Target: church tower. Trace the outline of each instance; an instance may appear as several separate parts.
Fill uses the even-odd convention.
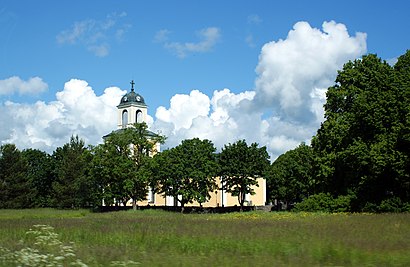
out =
[[[131,81],[131,91],[122,97],[120,103],[117,107],[118,111],[117,110],[118,116],[118,129],[129,127],[136,123],[147,122],[147,110],[148,106],[146,105],[143,97],[137,93],[134,92],[134,81]]]

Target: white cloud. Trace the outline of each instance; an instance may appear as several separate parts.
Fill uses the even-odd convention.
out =
[[[209,97],[202,93],[197,90],[193,90],[189,95],[178,94],[172,97],[170,101],[170,107],[168,110],[162,106],[157,109],[156,116],[161,121],[173,124],[174,128],[173,130],[176,131],[182,128],[190,128],[193,122],[192,121],[194,118],[202,116],[207,116],[209,112]]]
[[[80,138],[84,138],[87,144],[96,144],[102,141],[101,137],[115,129],[117,124],[116,110],[116,106],[125,92],[116,87],[107,88],[101,96],[97,96],[87,82],[81,80],[73,79],[65,83],[64,89],[56,93],[56,100],[48,103],[40,101],[33,104],[24,104],[14,103],[9,101],[0,106],[0,137],[1,143],[14,143],[21,148],[26,148],[28,147],[41,149],[50,152],[67,142],[72,134],[78,134]]]
[[[22,94],[28,94],[33,95],[46,91],[48,88],[47,82],[46,84],[41,78],[37,77],[33,77],[25,81],[20,78],[16,76],[15,76],[2,80],[0,80],[0,95],[11,95],[15,93]]]
[[[257,96],[256,100],[259,106],[271,109],[278,116],[284,119],[301,122],[312,121],[316,119],[312,109],[313,99],[310,94],[314,88],[326,88],[334,82],[338,69],[341,69],[344,63],[361,55],[366,52],[366,34],[357,32],[355,36],[349,36],[345,25],[333,22],[323,22],[323,31],[312,27],[306,22],[297,22],[284,40],[273,41],[264,45],[261,52],[256,70],[258,76],[255,83]]]
[[[255,142],[266,146],[273,159],[290,149],[294,148],[302,142],[309,143],[323,119],[323,107],[327,88],[333,84],[339,69],[349,60],[359,57],[366,52],[366,33],[356,33],[354,37],[349,35],[345,25],[332,22],[323,22],[323,30],[312,28],[307,22],[297,22],[289,33],[286,39],[271,42],[264,45],[261,51],[256,69],[255,91],[248,91],[238,94],[231,93],[228,89],[215,91],[211,99],[198,91],[192,91],[190,95],[175,95],[171,100],[170,108],[161,107],[157,109],[155,121],[153,127],[168,136],[167,146],[176,146],[182,139],[197,137],[211,139],[218,148],[230,142],[234,142],[240,139],[246,139],[248,143]]]
[[[124,35],[132,25],[123,22],[123,21],[127,14],[123,12],[119,14],[116,13],[108,14],[104,20],[97,20],[91,19],[75,22],[71,28],[61,31],[56,37],[57,42],[60,44],[68,44],[72,45],[79,44],[84,46],[95,55],[99,57],[106,57],[109,53],[110,44],[113,40],[117,41],[121,41]]]
[[[267,147],[272,159],[303,142],[309,142],[323,119],[323,107],[326,89],[334,83],[338,71],[347,60],[358,58],[366,52],[366,35],[358,32],[353,36],[349,35],[345,26],[334,22],[324,22],[322,29],[312,28],[307,22],[297,22],[284,40],[273,41],[264,45],[261,51],[256,69],[255,90],[233,93],[228,89],[216,90],[211,97],[197,90],[193,90],[188,94],[176,94],[171,98],[169,107],[158,107],[154,119],[150,118],[148,122],[152,131],[160,131],[168,137],[165,147],[172,147],[179,144],[181,140],[195,137],[211,139],[219,150],[225,144],[244,139],[249,143],[256,142]],[[78,134],[90,144],[95,144],[101,141],[101,137],[116,128],[116,106],[125,92],[116,87],[107,88],[101,96],[97,96],[92,88],[84,81],[73,79],[66,83],[63,90],[56,94],[56,100],[48,103],[38,102],[32,105],[7,102],[0,106],[0,141],[16,143],[20,147],[35,147],[49,151],[67,142],[72,134]]]
[[[168,30],[164,30],[160,31],[156,34],[155,39],[158,42],[164,42],[164,47],[174,52],[178,57],[183,58],[192,53],[203,53],[211,51],[216,44],[219,40],[221,35],[219,28],[213,27],[203,29],[196,33],[201,40],[197,42],[187,42],[183,43],[177,42],[168,42],[168,36],[170,32]]]

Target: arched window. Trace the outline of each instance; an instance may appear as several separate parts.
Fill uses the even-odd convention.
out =
[[[127,126],[128,122],[128,111],[126,110],[125,109],[122,113],[122,127],[125,128]]]
[[[136,122],[139,123],[143,122],[143,117],[142,112],[141,110],[137,110],[136,115]]]

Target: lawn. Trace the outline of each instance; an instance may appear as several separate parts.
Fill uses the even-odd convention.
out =
[[[72,264],[78,266],[277,266],[410,266],[410,214],[339,214],[252,212],[221,214],[184,214],[152,210],[103,213],[92,213],[85,210],[66,211],[47,209],[35,209],[31,210],[0,210],[0,266],[18,266],[17,261],[22,266],[46,266],[40,262],[48,262],[52,266],[68,266]]]

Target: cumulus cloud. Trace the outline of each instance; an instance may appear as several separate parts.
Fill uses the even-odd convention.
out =
[[[263,46],[256,69],[257,77],[255,84],[256,100],[259,106],[271,109],[273,113],[284,119],[299,122],[316,120],[315,111],[311,110],[316,100],[314,90],[326,88],[333,83],[336,76],[336,71],[342,67],[344,63],[351,59],[357,58],[366,52],[366,34],[357,32],[355,36],[350,36],[345,25],[330,21],[322,24],[323,30],[313,28],[306,22],[297,22],[285,40],[272,41]]]
[[[116,87],[112,87],[105,89],[103,95],[97,96],[94,91],[87,82],[82,80],[73,79],[65,83],[64,89],[56,93],[56,100],[48,103],[41,101],[31,104],[21,104],[8,101],[0,105],[0,139],[2,144],[7,143],[14,143],[21,148],[26,148],[28,147],[41,149],[50,152],[67,142],[72,134],[77,134],[89,144],[96,144],[102,141],[101,137],[115,129],[117,124],[116,110],[116,106],[125,92]]]
[[[238,138],[253,139],[252,135],[257,134],[254,130],[261,127],[254,119],[261,116],[245,112],[248,108],[245,102],[252,100],[254,96],[254,92],[248,91],[237,94],[232,93],[229,89],[215,90],[211,98],[195,89],[189,95],[179,94],[175,95],[171,99],[169,108],[161,107],[157,108],[153,128],[156,131],[160,131],[168,137],[167,146],[172,147],[179,144],[180,140],[197,137],[204,139],[210,139],[218,146],[222,146],[227,142],[234,142]],[[238,107],[243,106],[242,110]],[[252,129],[252,126],[257,128]]]
[[[255,86],[252,90],[236,93],[226,88],[214,91],[211,97],[195,89],[188,94],[175,94],[167,107],[161,106],[157,108],[154,120],[150,116],[148,122],[152,131],[159,131],[168,137],[165,147],[172,147],[179,144],[184,139],[197,137],[212,140],[218,149],[229,143],[244,139],[249,143],[256,142],[267,148],[272,160],[281,154],[303,142],[309,142],[323,120],[323,107],[327,88],[333,84],[338,71],[347,60],[356,59],[366,52],[366,37],[364,33],[349,34],[345,25],[332,22],[323,22],[322,29],[313,28],[306,22],[297,22],[285,39],[276,40],[263,45],[256,68]],[[73,79],[64,84],[64,88],[56,94],[56,100],[48,103],[40,101],[34,104],[21,104],[9,102],[0,105],[0,141],[16,143],[20,147],[33,147],[50,151],[67,142],[72,134],[77,134],[91,144],[101,143],[101,137],[116,128],[116,106],[125,92],[116,87],[108,88],[98,97],[86,81]],[[163,32],[166,39],[169,33]],[[17,89],[7,91],[17,92]],[[215,32],[208,35],[214,36]]]
[[[11,95],[17,93],[21,95],[22,94],[31,94],[31,95],[40,93],[46,91],[48,88],[47,82],[46,84],[41,78],[37,77],[33,77],[29,79],[26,81],[22,80],[20,77],[15,76],[2,80],[0,80],[0,95]]]
[[[130,24],[123,22],[124,18],[128,15],[124,12],[120,13],[114,13],[107,15],[104,20],[86,19],[88,20],[79,21],[74,23],[71,28],[61,31],[56,37],[57,42],[60,44],[67,44],[72,45],[79,44],[85,46],[88,51],[99,57],[106,57],[109,53],[110,43],[113,41],[122,41],[124,35],[131,26]]]
[[[163,43],[164,47],[175,53],[179,58],[184,58],[192,53],[203,53],[211,51],[216,44],[219,40],[221,35],[219,28],[214,27],[210,27],[201,30],[197,32],[197,36],[199,37],[200,41],[196,42],[187,42],[183,43],[179,42],[172,42],[168,41],[168,37],[171,31],[165,30],[161,30],[157,33],[155,37],[155,41]]]
[[[366,34],[360,33],[350,36],[345,25],[332,21],[324,22],[321,29],[313,28],[306,22],[300,22],[296,23],[285,39],[271,42],[263,45],[256,70],[255,89],[234,95],[229,89],[215,90],[211,98],[194,89],[189,95],[175,95],[171,100],[169,108],[161,107],[157,109],[155,121],[153,127],[161,131],[168,136],[167,145],[171,147],[177,145],[182,139],[197,137],[211,139],[219,149],[225,144],[245,138],[248,142],[256,142],[267,147],[272,159],[303,142],[309,143],[323,119],[323,107],[327,88],[333,84],[339,69],[349,60],[357,58],[366,52]]]

